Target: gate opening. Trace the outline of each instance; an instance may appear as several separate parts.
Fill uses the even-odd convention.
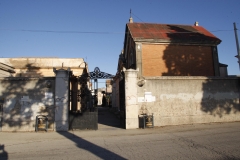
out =
[[[93,72],[87,73],[86,68],[81,76],[76,77],[75,75],[70,76],[70,90],[69,95],[70,99],[69,110],[69,130],[79,129],[81,130],[86,129],[90,129],[94,130],[107,128],[112,127],[120,128],[120,117],[117,117],[111,109],[111,92],[109,92],[108,88],[111,84],[111,81],[114,76],[105,72],[101,72],[97,66]],[[106,86],[105,90],[98,88],[98,79],[106,79]]]

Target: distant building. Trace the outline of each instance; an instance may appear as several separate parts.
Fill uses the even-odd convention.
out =
[[[120,121],[124,128],[131,129],[142,127],[141,125],[150,127],[157,126],[175,125],[199,123],[224,122],[239,121],[239,77],[229,77],[227,73],[227,65],[219,63],[217,47],[222,41],[197,23],[193,25],[159,24],[155,23],[134,23],[132,17],[126,25],[123,50],[119,56],[116,76],[113,78],[112,89],[112,104],[113,108],[119,111]]]
[[[108,80],[110,79],[106,80],[106,94],[111,94],[112,92],[112,86],[111,81],[113,80]]]

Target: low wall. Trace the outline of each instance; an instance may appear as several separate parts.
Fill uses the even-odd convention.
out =
[[[92,110],[91,113],[89,110],[82,113],[76,113],[70,112],[69,115],[69,129],[72,130],[82,130],[86,129],[97,130],[98,128],[98,110],[96,107],[93,112]]]
[[[54,104],[54,89],[55,79],[54,77],[44,78],[34,78],[14,77],[9,78],[0,78],[0,96],[1,102],[3,106],[2,109],[2,114],[0,110],[0,115],[2,118],[2,122],[0,126],[1,131],[35,131],[35,121],[37,115],[47,115],[49,123],[49,130],[53,130],[54,118],[54,111],[55,113]]]
[[[138,87],[138,114],[154,114],[154,126],[178,125],[185,124],[202,123],[221,122],[225,122],[240,121],[240,110],[239,99],[240,79],[239,77],[231,78],[230,77],[224,78],[196,77],[156,77],[145,79],[145,83],[142,87]]]

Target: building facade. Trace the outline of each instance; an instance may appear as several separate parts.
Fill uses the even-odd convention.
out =
[[[67,131],[69,128],[69,120],[68,118],[69,112],[82,112],[87,109],[87,105],[91,102],[91,96],[89,99],[89,81],[86,75],[88,74],[88,67],[82,58],[4,58],[0,58],[2,74],[0,80],[0,131],[34,131],[36,128],[37,116],[46,116],[48,123],[47,125],[49,130],[62,131]]]
[[[222,41],[202,27],[198,25],[190,26],[192,25],[183,25],[161,24],[139,23],[133,23],[133,22],[126,25],[123,55],[122,55],[125,60],[125,65],[126,69],[139,69],[138,75],[146,77],[163,76],[220,76],[218,57],[217,46]]]
[[[117,72],[114,78],[113,96],[117,101],[113,103],[113,106],[119,109],[126,129],[139,128],[140,124],[139,117],[153,115],[154,126],[176,125],[198,123],[226,122],[239,121],[240,107],[239,77],[228,77],[227,72],[227,65],[219,64],[217,46],[222,41],[211,33],[196,23],[193,25],[152,24],[148,23],[135,23],[131,20],[126,26],[123,51],[120,53]]]

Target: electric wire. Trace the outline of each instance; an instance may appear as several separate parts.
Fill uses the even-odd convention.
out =
[[[104,32],[98,31],[65,31],[49,30],[42,30],[26,29],[12,29],[0,28],[0,31],[4,31],[2,30],[8,31],[12,31],[25,32],[48,33],[55,33],[72,34],[127,34],[124,32],[114,32],[102,31]],[[162,32],[133,32],[136,33],[152,33],[152,34],[156,33],[160,33],[175,34],[180,34],[178,33],[185,34],[200,33],[202,32],[196,31],[179,32],[171,32],[166,31]],[[133,13],[131,9],[130,10],[130,16],[133,15],[143,23],[145,24],[146,23],[135,14]],[[212,32],[220,32],[235,31],[232,29],[228,30],[219,30],[209,31]]]
[[[64,31],[48,30],[41,30],[25,29],[8,29],[0,28],[0,31],[12,31],[23,32],[27,32],[44,33],[55,33],[76,34],[125,34],[125,32],[109,32],[105,31],[107,32],[95,31]],[[165,31],[167,32],[133,32],[136,33],[162,33],[177,34],[181,33],[182,34],[201,33],[200,31],[196,31],[180,32],[171,32]],[[222,32],[235,31],[232,29],[230,30],[218,30],[208,31],[211,32]]]

